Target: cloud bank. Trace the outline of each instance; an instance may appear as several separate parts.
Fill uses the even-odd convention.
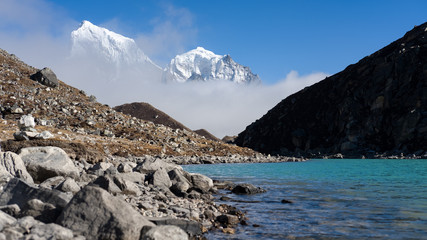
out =
[[[220,138],[226,135],[235,135],[244,130],[247,125],[259,118],[283,99],[289,95],[326,77],[326,73],[314,73],[309,75],[301,76],[295,71],[290,72],[285,78],[272,85],[240,85],[225,81],[209,82],[196,82],[181,84],[165,84],[154,80],[152,76],[140,72],[123,69],[115,80],[110,79],[111,67],[95,58],[84,61],[75,61],[69,58],[70,50],[70,32],[78,26],[78,21],[69,18],[65,12],[51,4],[41,0],[3,0],[0,10],[0,48],[15,54],[29,64],[39,68],[47,66],[51,67],[62,81],[96,96],[99,102],[113,106],[131,102],[147,102],[165,112],[191,129],[197,129],[204,128]],[[164,59],[172,57],[181,52],[187,47],[189,42],[194,42],[198,31],[193,25],[192,15],[187,10],[166,6],[163,14],[167,17],[160,17],[152,21],[152,31],[148,33],[139,33],[136,41],[150,58]],[[32,12],[21,19],[22,12]]]

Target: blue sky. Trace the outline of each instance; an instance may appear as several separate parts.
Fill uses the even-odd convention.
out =
[[[259,74],[265,83],[273,83],[284,78],[292,69],[302,74],[308,74],[314,72],[324,72],[333,74],[401,37],[407,31],[427,20],[427,1],[362,0],[356,1],[289,1],[281,0],[259,1],[244,0],[194,1],[141,1],[133,0],[111,1],[94,0],[90,1],[76,0],[71,1],[51,0],[49,1],[77,22],[86,19],[98,25],[102,25],[127,36],[137,38],[139,34],[153,34],[155,27],[168,22],[173,30],[189,35],[183,39],[179,48],[172,48],[169,54],[157,54],[153,53],[151,57],[161,65],[175,55],[199,46],[202,46],[218,54],[230,54],[234,60],[251,68],[254,72]]]

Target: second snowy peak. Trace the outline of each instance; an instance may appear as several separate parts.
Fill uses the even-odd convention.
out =
[[[201,47],[197,47],[197,48],[183,54],[179,55],[172,59],[168,66],[164,69],[163,76],[163,82],[178,82],[201,81],[224,80],[239,83],[260,83],[261,81],[258,75],[251,72],[250,68],[237,63],[228,55],[217,55],[212,52]]]

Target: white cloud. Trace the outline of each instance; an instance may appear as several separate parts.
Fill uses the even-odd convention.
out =
[[[240,85],[225,81],[213,82],[199,82],[167,84],[157,82],[143,81],[127,76],[125,81],[106,82],[92,71],[82,72],[77,70],[78,76],[74,75],[69,79],[70,75],[59,75],[66,81],[79,78],[79,86],[91,94],[97,96],[99,101],[114,106],[131,102],[147,102],[165,112],[191,129],[197,129],[204,128],[220,138],[226,135],[235,135],[244,130],[247,125],[259,118],[283,99],[291,94],[325,78],[327,75],[323,73],[315,73],[303,76],[299,76],[297,72],[293,71],[284,79],[273,85]]]
[[[197,29],[194,25],[194,17],[186,8],[177,8],[172,5],[164,5],[162,15],[156,18],[151,20],[152,30],[150,33],[142,33],[138,34],[135,40],[139,46],[150,58],[163,67],[178,53],[182,53],[190,46],[194,45],[197,33]]]

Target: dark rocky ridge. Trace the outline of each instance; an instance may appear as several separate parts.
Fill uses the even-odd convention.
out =
[[[426,153],[427,141],[427,22],[408,32],[403,37],[371,55],[364,58],[357,63],[349,66],[343,71],[325,79],[290,96],[283,100],[260,119],[250,125],[236,139],[236,145],[248,147],[263,153],[302,155],[308,157],[321,156],[332,154],[342,153],[346,156],[357,156],[378,157],[378,153],[387,155],[400,154],[414,154],[420,156]]]

